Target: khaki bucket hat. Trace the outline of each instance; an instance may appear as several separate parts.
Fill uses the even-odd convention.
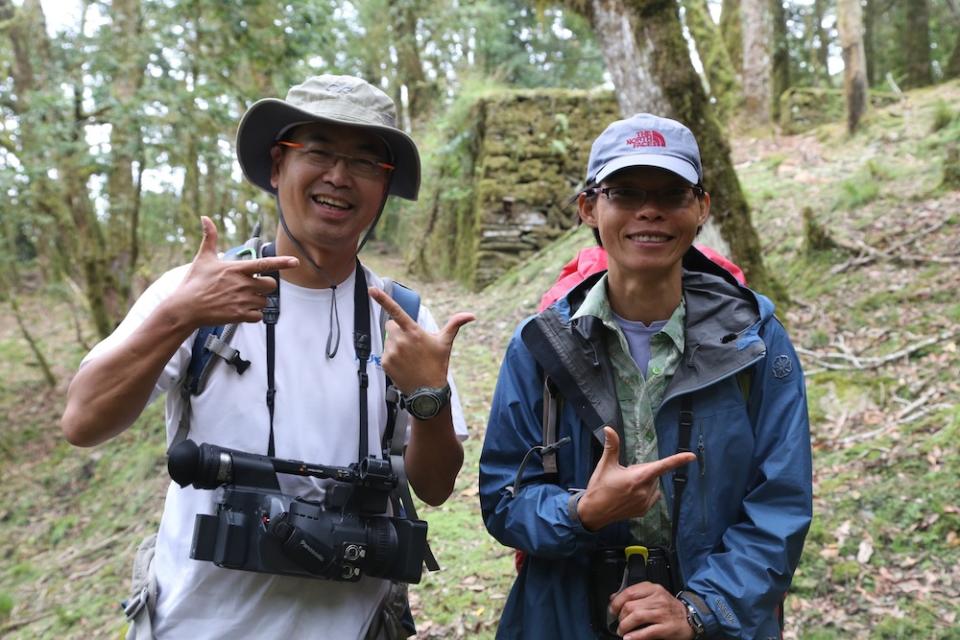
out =
[[[259,100],[250,107],[241,119],[237,134],[237,156],[244,174],[249,181],[272,194],[277,193],[270,183],[272,163],[270,149],[282,134],[295,125],[319,122],[354,127],[368,131],[381,137],[389,148],[392,162],[396,167],[391,177],[389,193],[410,200],[416,200],[420,182],[420,162],[418,150],[413,140],[396,126],[396,110],[393,100],[382,91],[362,79],[350,76],[322,75],[309,78],[304,82],[291,88],[285,100],[271,98]]]

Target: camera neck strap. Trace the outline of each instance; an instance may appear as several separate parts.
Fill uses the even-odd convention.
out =
[[[359,405],[359,461],[367,457],[369,444],[367,399],[369,379],[366,369],[371,354],[370,317],[370,305],[365,272],[357,259],[354,292],[354,347],[358,361]],[[267,455],[273,457],[275,453],[274,420],[276,391],[275,378],[275,333],[280,311],[280,278],[278,272],[266,273],[277,280],[277,288],[267,296],[267,304],[263,311],[263,321],[266,327],[267,384],[266,403],[269,414],[269,435]],[[263,255],[272,258],[276,249],[271,245],[265,245]],[[336,287],[331,289],[331,295],[336,296]],[[338,322],[339,318],[332,318],[330,322]]]

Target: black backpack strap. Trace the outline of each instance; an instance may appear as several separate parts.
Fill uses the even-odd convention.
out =
[[[682,586],[682,582],[678,564],[676,560],[677,540],[682,495],[688,482],[687,465],[675,470],[673,474],[673,485],[674,491],[671,524],[671,569],[673,573],[673,584],[678,590]],[[680,397],[680,408],[678,420],[678,437],[677,454],[691,451],[690,446],[692,434],[693,415],[692,397],[689,393]]]
[[[549,377],[567,403],[593,435],[595,441],[602,447],[605,440],[603,426],[611,426],[623,440],[623,421],[616,395],[613,367],[607,356],[600,321],[590,317],[580,318],[581,327],[574,328],[560,316],[554,307],[550,307],[525,325],[521,331],[521,339],[545,375]],[[621,449],[621,464],[625,464],[626,449]]]
[[[542,465],[547,481],[555,480],[558,474],[556,448],[552,446],[557,442],[557,438],[559,418],[562,408],[563,398],[553,381],[545,374],[544,379],[542,428],[542,442],[544,449],[541,455]]]

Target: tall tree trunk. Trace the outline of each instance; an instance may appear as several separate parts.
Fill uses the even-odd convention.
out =
[[[863,43],[866,62],[867,67],[866,71],[868,87],[876,84],[878,76],[876,65],[876,60],[874,55],[875,23],[876,0],[864,0],[863,7]]]
[[[685,21],[695,43],[711,93],[715,100],[716,114],[723,124],[728,123],[734,111],[741,101],[742,96],[736,70],[733,65],[717,24],[712,20],[706,0],[683,0],[682,4],[685,10]]]
[[[744,105],[747,117],[752,124],[763,125],[769,124],[771,119],[772,42],[773,36],[772,23],[770,12],[769,0],[742,0],[741,11],[743,34],[743,79]]]
[[[899,85],[904,88],[927,86],[933,83],[930,47],[929,22],[929,7],[928,0],[901,0],[901,10],[904,14],[906,25],[901,34],[901,48],[905,57],[905,77]]]
[[[863,30],[860,0],[838,0],[837,8],[838,26],[844,65],[844,89],[847,111],[847,127],[849,134],[855,132],[868,103],[866,72],[866,62],[862,34]]]
[[[740,9],[740,0],[722,0],[719,28],[731,62],[738,75],[738,80],[742,77],[743,45],[742,23]]]
[[[944,79],[951,79],[960,77],[960,3],[956,0],[947,0],[947,5],[949,9],[954,27],[956,36],[951,53],[944,67]]]
[[[592,0],[587,16],[599,41],[624,41],[623,25],[629,25],[627,50],[644,55],[626,59],[635,74],[642,74],[649,84],[634,81],[617,87],[622,112],[627,116],[642,108],[675,118],[688,125],[698,140],[704,162],[705,185],[712,197],[711,216],[720,229],[721,236],[728,244],[733,258],[743,269],[751,285],[771,295],[779,301],[786,301],[785,292],[764,267],[758,235],[751,222],[749,209],[731,160],[729,147],[700,79],[692,65],[688,47],[682,31],[677,4],[668,0]],[[611,73],[615,79],[627,75],[627,63],[618,58],[619,70]],[[614,46],[602,44],[605,49],[616,50]]]
[[[812,27],[812,31],[816,37],[816,44],[813,49],[816,59],[816,65],[815,80],[822,80],[826,86],[831,86],[832,83],[830,77],[828,59],[829,61],[829,34],[823,26],[825,20],[827,0],[815,0],[813,7],[812,18],[813,22]]]
[[[407,87],[407,111],[409,119],[406,126],[412,130],[414,123],[420,121],[431,108],[432,104],[436,98],[435,89],[427,79],[422,65],[417,37],[417,8],[412,0],[389,0],[393,44],[396,50],[397,62],[398,83]]]
[[[669,113],[672,108],[660,86],[651,75],[655,53],[652,42],[636,29],[634,11],[628,11],[626,0],[591,0],[589,17],[608,69],[612,77],[621,113],[626,116],[639,112]]]
[[[774,121],[779,121],[780,113],[780,97],[790,86],[790,71],[787,14],[782,0],[769,0],[770,4],[773,28],[772,90],[772,114]]]
[[[40,369],[46,384],[51,389],[56,387],[57,381],[47,360],[43,353],[41,344],[33,335],[30,330],[17,301],[16,295],[11,287],[6,298],[13,312],[15,319],[23,337],[30,349],[36,363]],[[0,300],[4,297],[0,295]]]
[[[135,267],[135,239],[138,233],[139,184],[134,181],[134,168],[142,138],[139,121],[136,111],[138,105],[137,94],[142,82],[144,66],[139,50],[142,27],[140,0],[115,0],[112,4],[112,28],[116,59],[116,71],[109,86],[114,110],[110,138],[112,156],[107,185],[109,205],[109,233],[107,245],[109,268],[105,270],[103,283],[98,284],[111,294],[108,303],[108,314],[115,318],[121,318],[131,299],[132,277]]]

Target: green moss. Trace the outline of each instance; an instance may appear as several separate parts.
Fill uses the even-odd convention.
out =
[[[934,133],[943,129],[953,122],[957,115],[945,100],[940,99],[936,101],[934,106],[933,121],[931,125],[931,132]]]
[[[835,583],[844,584],[855,581],[859,577],[861,570],[861,565],[855,560],[844,560],[833,565],[831,572],[831,578]]]
[[[860,174],[840,183],[840,193],[834,205],[834,209],[840,209],[851,210],[864,205],[876,199],[880,192],[880,184],[868,174]]]
[[[14,605],[14,597],[8,593],[0,592],[0,621],[6,620],[9,617]]]

